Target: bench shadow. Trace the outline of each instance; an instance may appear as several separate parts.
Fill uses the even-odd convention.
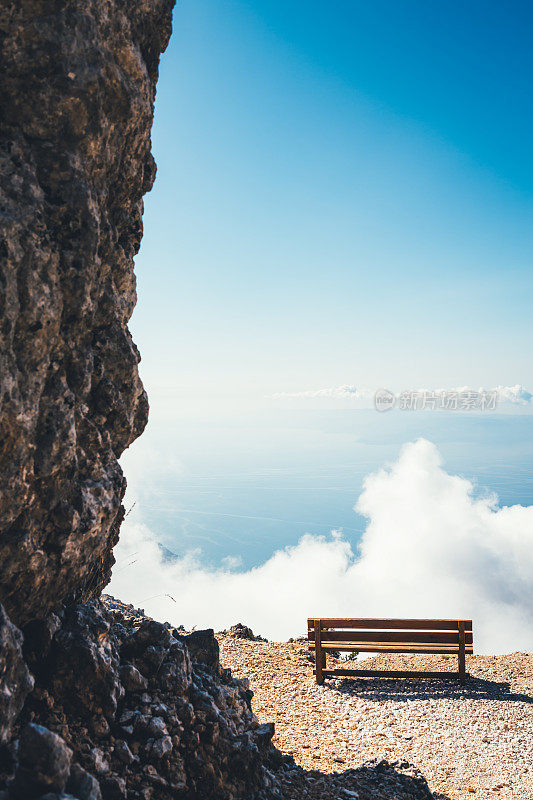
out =
[[[377,800],[391,800],[396,797],[405,800],[451,800],[447,795],[440,793],[432,794],[422,773],[405,760],[391,762],[384,760],[374,759],[364,763],[359,767],[348,769],[342,772],[326,773],[316,770],[306,770],[298,766],[277,774],[280,779],[282,796],[286,800],[304,796],[310,800],[323,800],[327,798],[342,800],[375,798]]]
[[[486,699],[513,702],[533,703],[533,697],[527,694],[512,692],[508,682],[497,682],[476,677],[468,676],[465,686],[450,680],[422,679],[412,679],[368,678],[327,680],[325,685],[330,685],[341,693],[355,695],[370,701],[381,701],[386,700],[405,701],[421,699],[460,699]]]

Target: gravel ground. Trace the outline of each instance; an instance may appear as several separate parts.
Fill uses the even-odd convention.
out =
[[[524,653],[501,656],[467,656],[467,668],[471,676],[464,687],[451,681],[363,679],[355,680],[327,679],[321,688],[315,684],[305,644],[244,641],[220,635],[221,662],[232,669],[236,677],[247,677],[254,692],[253,709],[261,722],[275,722],[276,728],[275,745],[309,773],[309,786],[292,787],[289,797],[353,797],[358,795],[342,788],[341,774],[370,759],[408,762],[421,770],[437,800],[462,800],[475,797],[533,800],[533,655]],[[365,662],[365,667],[381,669],[455,669],[456,660],[437,656],[379,655]]]

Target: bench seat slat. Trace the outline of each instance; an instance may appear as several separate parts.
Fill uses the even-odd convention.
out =
[[[426,645],[418,643],[412,643],[394,644],[384,643],[350,642],[348,643],[331,643],[322,645],[322,650],[329,652],[344,651],[367,652],[419,653],[436,654],[459,654],[459,645]],[[465,651],[468,655],[473,653],[473,645],[465,647]]]
[[[374,631],[346,629],[342,630],[321,630],[321,642],[349,641],[370,642],[376,641],[396,643],[408,641],[413,643],[436,644],[459,644],[459,632],[446,632],[412,631],[403,630],[389,631],[378,630]],[[473,633],[468,631],[465,635],[465,644],[471,644],[473,640]],[[315,637],[314,630],[309,632],[308,639],[313,642]]]
[[[457,631],[459,619],[420,619],[364,618],[308,618],[308,629],[313,627],[315,619],[321,621],[323,628],[355,628],[384,629],[440,630]],[[464,620],[465,624],[465,631],[472,631],[472,620]]]

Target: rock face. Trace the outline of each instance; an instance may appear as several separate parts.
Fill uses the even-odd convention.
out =
[[[64,609],[51,620],[33,623],[25,639],[24,654],[35,671],[35,688],[31,691],[18,721],[19,743],[12,762],[3,774],[0,761],[0,797],[5,786],[9,800],[49,797],[51,792],[84,800],[150,800],[193,799],[248,800],[278,796],[275,778],[268,767],[270,760],[279,765],[279,754],[271,748],[274,725],[260,725],[250,708],[251,693],[246,682],[232,678],[230,671],[218,666],[218,646],[212,631],[202,631],[191,640],[201,658],[197,662],[183,640],[175,638],[171,627],[144,617],[138,611],[124,616],[124,605],[108,599],[105,604],[97,600]]]
[[[0,0],[0,169],[2,173],[0,205],[0,599],[15,625],[43,616],[66,598],[80,600],[95,596],[108,579],[121,518],[125,480],[116,459],[142,431],[147,421],[148,404],[137,370],[139,354],[126,327],[136,301],[133,259],[142,238],[142,195],[152,187],[156,169],[149,147],[159,56],[170,36],[172,0],[71,0]]]

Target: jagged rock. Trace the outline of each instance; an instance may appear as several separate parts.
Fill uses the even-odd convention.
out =
[[[18,749],[18,763],[11,791],[12,796],[21,800],[38,797],[46,792],[63,792],[69,776],[72,753],[60,736],[40,725],[29,723],[23,728]]]
[[[164,624],[151,619],[144,619],[138,628],[123,644],[123,651],[126,655],[129,651],[134,655],[139,655],[144,652],[147,648],[159,646],[164,648],[169,646],[174,639],[168,629]]]
[[[225,632],[226,634],[235,638],[248,640],[253,641],[267,641],[263,637],[254,635],[252,629],[242,623],[238,623],[230,627],[229,631]]]
[[[103,800],[122,800],[127,797],[126,785],[126,781],[117,775],[113,775],[103,779],[102,784],[102,790]]]
[[[147,743],[146,751],[149,756],[158,760],[169,754],[172,751],[173,747],[172,739],[168,735],[161,738],[152,740]]]
[[[30,668],[37,670],[46,663],[46,659],[48,655],[53,636],[61,628],[61,620],[56,614],[52,613],[43,619],[33,621],[27,624],[24,628],[24,639],[23,650],[24,656]]]
[[[193,660],[201,663],[215,670],[219,668],[219,647],[218,642],[215,637],[213,629],[195,631],[186,636],[180,636],[180,638],[186,645]]]
[[[118,702],[125,693],[119,678],[119,658],[111,640],[107,635],[110,625],[109,616],[104,608],[94,600],[86,605],[73,607],[67,611],[63,626],[55,635],[49,658],[51,674],[50,687],[54,696],[63,698],[63,704],[79,715],[85,710],[93,724],[94,709],[101,709],[100,713],[110,722],[114,720]]]
[[[271,741],[274,735],[275,731],[274,723],[264,723],[257,727],[254,732],[255,741],[260,750],[267,751],[271,744]]]
[[[192,658],[185,641],[174,638],[166,625],[144,618],[138,627],[116,622],[101,601],[93,601],[66,609],[58,618],[60,625],[46,645],[43,663],[39,665],[37,652],[28,645],[28,652],[36,666],[36,686],[27,699],[22,718],[47,727],[49,735],[61,734],[76,753],[67,785],[68,763],[61,784],[45,787],[47,792],[66,792],[81,800],[80,792],[84,791],[90,800],[99,786],[103,800],[116,800],[125,796],[142,797],[142,791],[153,789],[153,800],[168,800],[216,797],[220,800],[249,800],[267,797],[275,782],[267,769],[273,726],[260,726],[250,707],[251,695],[246,680],[234,680],[228,670],[217,669],[218,648],[212,648],[212,632],[196,637],[197,643],[208,643],[216,657],[209,666]],[[14,785],[19,785],[25,769],[20,761]]]
[[[90,750],[89,757],[90,762],[92,767],[97,774],[102,775],[108,773],[110,768],[109,763],[101,749],[97,747],[95,747]]]
[[[12,727],[22,708],[28,692],[33,688],[33,680],[23,658],[22,649],[22,633],[10,621],[2,606],[0,604],[0,744],[6,742],[11,734]]]
[[[78,764],[73,764],[71,768],[69,777],[66,788],[72,795],[80,800],[102,800],[102,797],[98,781]]]
[[[142,431],[147,421],[148,404],[138,373],[139,355],[127,327],[136,299],[133,259],[142,238],[142,195],[152,187],[156,169],[149,147],[159,56],[170,36],[173,0],[69,0],[68,4],[33,0],[0,0],[0,72],[2,83],[0,98],[1,242],[0,421],[0,598],[13,622],[19,626],[58,607],[63,599],[93,597],[108,581],[123,510],[121,504],[126,484],[117,458]]]
[[[121,667],[119,673],[121,683],[127,691],[140,692],[147,688],[147,681],[141,674],[137,668],[130,664],[126,664]]]
[[[121,762],[127,765],[131,764],[135,759],[135,757],[131,751],[127,744],[124,740],[116,740],[114,748],[114,753]]]

